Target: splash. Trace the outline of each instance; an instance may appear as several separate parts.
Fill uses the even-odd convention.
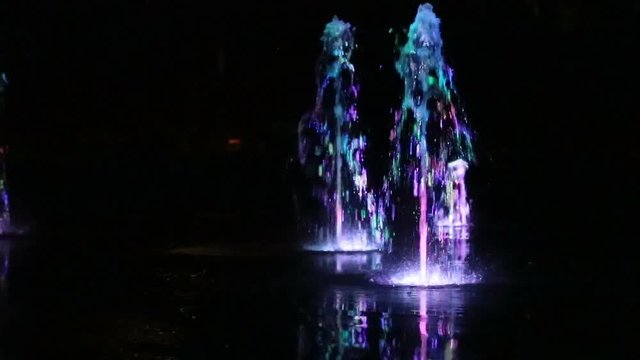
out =
[[[451,266],[461,268],[468,253],[467,238],[470,212],[464,178],[468,165],[474,158],[471,142],[471,134],[462,108],[457,105],[459,101],[453,81],[453,69],[446,64],[442,55],[443,43],[440,32],[440,21],[436,16],[430,3],[419,6],[415,20],[409,28],[407,41],[401,49],[395,68],[404,82],[404,96],[401,110],[396,112],[394,125],[390,137],[392,143],[391,170],[387,179],[398,192],[396,203],[404,203],[402,189],[413,189],[408,196],[418,200],[416,208],[419,245],[419,268],[416,283],[427,284],[434,281],[434,274],[429,273],[428,266],[443,269],[448,273]]]
[[[397,271],[390,277],[384,277],[380,276],[373,278],[373,281],[379,284],[388,285],[416,286],[425,287],[429,287],[452,286],[474,284],[481,282],[482,277],[475,273],[467,273],[458,269],[452,270],[435,265],[430,267],[425,280],[421,272],[415,268],[409,267],[405,270]]]
[[[368,190],[368,177],[364,162],[367,139],[359,129],[357,102],[359,88],[355,80],[355,67],[350,61],[355,45],[351,25],[335,17],[326,26],[322,36],[323,50],[318,61],[316,79],[317,89],[314,109],[299,122],[299,160],[307,175],[312,181],[314,198],[320,202],[323,209],[320,224],[311,230],[318,241],[308,248],[313,250],[334,251],[357,251],[381,249],[387,236],[384,232],[384,204],[378,200],[374,194]]]

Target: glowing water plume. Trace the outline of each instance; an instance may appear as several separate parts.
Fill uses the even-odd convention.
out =
[[[0,234],[8,232],[11,226],[11,222],[9,198],[7,186],[6,167],[6,157],[7,147],[0,144]],[[8,84],[6,75],[3,72],[0,76],[0,111],[4,112],[4,93]]]
[[[440,22],[429,3],[419,6],[416,18],[409,28],[407,41],[401,49],[395,68],[404,82],[404,96],[401,110],[396,112],[395,121],[390,138],[392,142],[391,171],[388,180],[397,188],[413,187],[413,195],[417,200],[419,251],[419,280],[426,284],[429,278],[427,264],[443,266],[445,262],[462,262],[466,259],[451,258],[453,244],[437,236],[439,227],[468,226],[469,212],[464,177],[469,162],[474,160],[470,132],[462,108],[457,105],[458,97],[453,82],[453,71],[444,61],[442,53],[443,43],[440,33]],[[445,249],[432,254],[428,251],[434,247]]]
[[[11,222],[9,198],[7,186],[6,174],[5,165],[5,159],[6,147],[0,147],[0,234],[8,231],[11,226]]]
[[[382,204],[368,189],[367,171],[364,166],[365,149],[367,140],[358,128],[357,98],[359,89],[355,79],[355,69],[350,59],[355,47],[351,25],[336,18],[326,25],[322,36],[323,50],[318,60],[316,78],[317,89],[314,110],[302,119],[299,125],[299,160],[314,183],[314,196],[322,203],[325,219],[318,228],[312,229],[316,238],[321,238],[323,250],[356,251],[381,248],[386,237]]]

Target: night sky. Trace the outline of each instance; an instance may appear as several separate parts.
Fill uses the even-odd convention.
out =
[[[105,219],[124,213],[183,214],[194,209],[193,198],[221,199],[214,194],[238,179],[241,188],[229,192],[238,195],[251,186],[249,199],[267,208],[275,200],[285,209],[287,200],[286,165],[295,148],[297,120],[314,102],[314,64],[320,49],[319,35],[334,14],[355,25],[358,48],[353,58],[362,88],[360,101],[361,119],[368,127],[372,141],[371,164],[380,172],[384,171],[385,141],[392,120],[390,110],[400,105],[401,83],[393,68],[395,40],[412,23],[419,1],[317,1],[307,0],[278,2],[128,1],[3,2],[0,11],[0,68],[9,78],[3,136],[12,148],[9,170],[18,214],[50,224],[86,209],[81,218]],[[625,175],[630,160],[637,163],[639,152],[633,137],[636,116],[627,113],[638,85],[630,80],[635,65],[627,55],[637,43],[635,26],[639,8],[620,9],[577,1],[432,1],[441,20],[445,57],[456,72],[457,85],[476,136],[479,162],[469,175],[474,208],[488,238],[496,231],[522,235],[519,240],[486,245],[487,250],[544,255],[554,248],[568,256],[578,244],[598,244],[597,236],[585,239],[581,226],[623,218],[636,193],[631,177]],[[248,151],[261,153],[239,166],[205,160],[219,155],[229,135],[244,138]]]

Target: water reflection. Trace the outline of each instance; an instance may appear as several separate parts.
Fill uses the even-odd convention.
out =
[[[360,274],[381,269],[382,263],[382,255],[378,252],[362,252],[360,253],[336,253],[316,254],[312,255],[312,262],[316,268],[324,272],[339,274]]]
[[[8,313],[7,306],[7,292],[10,261],[11,243],[4,240],[0,240],[0,359],[6,359],[6,347],[8,343],[7,318]]]
[[[307,322],[298,329],[298,359],[307,359],[457,359],[459,331],[458,323],[462,316],[464,301],[464,294],[459,288],[417,289],[375,289],[369,290],[347,287],[331,288],[321,297],[316,310]]]
[[[2,296],[6,291],[7,282],[10,264],[10,257],[11,243],[7,241],[0,241],[0,296]]]

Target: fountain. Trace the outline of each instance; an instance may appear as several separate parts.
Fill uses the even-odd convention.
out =
[[[470,213],[465,178],[468,167],[474,160],[471,132],[453,81],[453,69],[445,63],[442,52],[443,42],[440,33],[440,22],[429,3],[420,6],[416,17],[409,29],[406,43],[401,47],[396,69],[404,83],[404,95],[401,109],[396,111],[391,132],[390,172],[384,179],[381,193],[377,193],[368,188],[364,159],[367,140],[359,128],[357,108],[358,86],[355,81],[355,69],[350,60],[355,47],[351,25],[336,18],[326,25],[322,38],[323,48],[317,67],[317,88],[315,108],[299,122],[298,147],[300,164],[313,184],[312,193],[321,210],[310,230],[316,241],[306,249],[326,251],[342,251],[391,250],[391,238],[418,239],[418,268],[403,268],[398,275],[386,280],[374,279],[382,282],[423,286],[455,284],[474,282],[479,278],[467,270]]]
[[[7,188],[6,174],[5,167],[5,159],[6,147],[0,147],[0,234],[2,234],[10,231],[11,227],[10,215],[9,198]]]
[[[468,231],[470,211],[465,186],[465,175],[469,162],[474,160],[470,131],[453,82],[453,70],[444,61],[442,53],[443,43],[440,33],[440,20],[436,16],[430,3],[419,6],[415,20],[409,29],[407,42],[401,49],[395,68],[404,82],[404,96],[401,110],[397,111],[390,138],[392,142],[390,175],[385,179],[396,192],[394,200],[396,204],[405,203],[407,196],[418,200],[412,212],[417,215],[417,225],[419,244],[419,273],[404,274],[392,282],[419,285],[429,285],[467,282],[465,271],[465,262],[468,252]],[[403,193],[403,189],[412,189],[411,194]]]
[[[6,166],[6,158],[7,146],[0,146],[0,235],[11,232],[10,212],[8,191],[7,187]],[[3,72],[0,76],[0,113],[4,116],[4,93],[8,82],[5,74]]]
[[[358,86],[355,80],[355,69],[350,59],[355,47],[351,25],[335,17],[326,26],[322,35],[323,49],[318,61],[316,79],[317,88],[315,105],[312,111],[301,119],[299,126],[299,159],[306,176],[313,182],[313,196],[322,209],[318,225],[311,229],[304,229],[314,236],[314,243],[305,247],[310,250],[331,251],[360,251],[379,250],[383,248],[388,237],[385,233],[383,205],[367,187],[367,172],[363,164],[365,155],[366,138],[359,129],[357,106]]]

